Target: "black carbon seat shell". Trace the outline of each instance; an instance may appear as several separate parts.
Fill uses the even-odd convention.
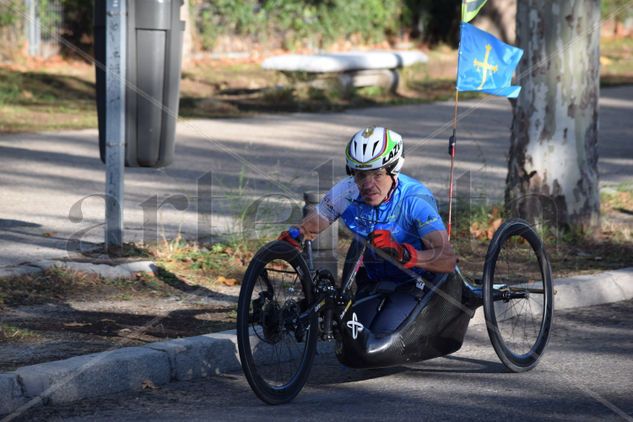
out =
[[[344,317],[340,336],[337,340],[336,351],[337,358],[342,364],[354,368],[378,368],[425,360],[450,354],[460,349],[472,314],[462,303],[462,282],[453,274],[449,274],[437,283],[435,289],[427,294],[395,332],[387,335],[379,336],[366,329],[358,333],[357,338],[353,339],[351,330],[346,327],[346,322],[352,319],[352,312],[351,308]]]

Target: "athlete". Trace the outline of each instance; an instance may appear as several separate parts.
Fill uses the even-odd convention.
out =
[[[438,211],[436,201],[429,189],[418,181],[400,172],[404,162],[403,139],[397,132],[381,127],[370,127],[356,133],[350,140],[345,148],[347,177],[338,182],[324,197],[316,208],[316,212],[305,217],[298,228],[305,239],[312,240],[336,220],[340,218],[357,237],[370,240],[370,245],[363,258],[363,265],[356,277],[357,289],[356,300],[369,296],[380,282],[390,281],[399,284],[414,281],[417,274],[429,280],[439,273],[453,273],[457,258],[449,242],[446,230]],[[396,330],[418,303],[419,292],[408,292],[396,290],[384,297],[366,301],[355,310],[361,323],[375,334],[387,334]],[[289,231],[283,231],[279,238],[299,247],[299,243],[290,235]]]

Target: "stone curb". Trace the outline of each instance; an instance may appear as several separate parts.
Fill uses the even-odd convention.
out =
[[[41,260],[17,266],[0,268],[0,278],[4,278],[23,275],[36,274],[52,268],[58,268],[90,274],[91,273],[96,274],[104,278],[114,279],[129,278],[133,278],[136,273],[154,273],[157,267],[153,261],[140,261],[124,263],[116,265],[96,264],[82,262],[47,260]]]
[[[555,294],[554,299],[554,309],[558,310],[604,304],[625,300],[633,298],[633,267],[587,275],[582,275],[552,280]],[[476,310],[475,314],[471,320],[470,325],[486,324],[482,306]]]
[[[174,381],[190,380],[238,370],[240,366],[235,330],[156,343],[141,347],[132,347],[75,357],[64,360],[22,367],[11,373],[0,374],[0,415],[5,415],[39,403],[63,403],[125,391],[135,391]],[[633,267],[619,270],[555,280],[555,310],[609,303],[633,298]],[[471,325],[484,323],[481,307],[471,321]],[[318,351],[327,351],[329,344],[324,344]]]

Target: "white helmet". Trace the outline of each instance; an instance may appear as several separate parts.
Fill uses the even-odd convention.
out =
[[[393,175],[397,174],[402,168],[404,161],[403,141],[401,135],[391,130],[381,127],[369,127],[356,133],[350,140],[346,148],[346,170],[349,175],[356,171],[364,171],[385,168],[388,174]]]

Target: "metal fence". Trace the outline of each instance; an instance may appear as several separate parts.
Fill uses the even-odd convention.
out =
[[[29,55],[42,57],[46,58],[59,53],[61,44],[60,42],[62,23],[62,9],[61,0],[24,0],[24,25],[26,33],[27,49]]]

